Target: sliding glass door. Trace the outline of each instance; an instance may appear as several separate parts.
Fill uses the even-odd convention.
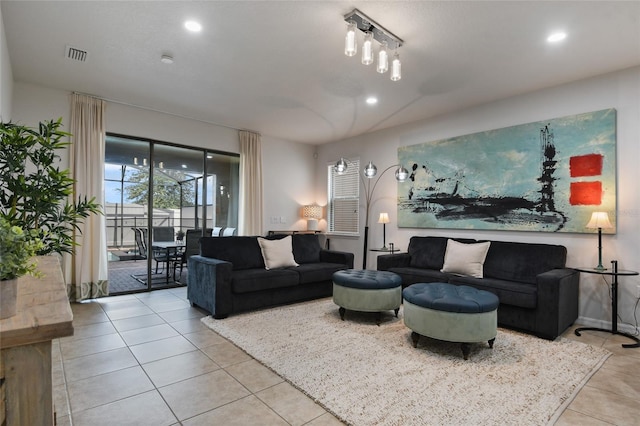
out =
[[[239,156],[231,154],[109,134],[106,141],[105,164],[106,212],[110,259],[109,267],[111,295],[186,285],[186,255],[193,252],[195,237],[205,235],[228,235],[237,234],[238,202]]]

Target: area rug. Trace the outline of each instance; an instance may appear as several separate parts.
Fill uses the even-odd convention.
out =
[[[567,339],[548,341],[500,328],[492,350],[486,343],[472,345],[470,360],[463,360],[460,345],[425,338],[421,338],[417,348],[412,347],[409,329],[404,326],[401,311],[398,319],[391,312],[383,316],[381,324],[377,326],[374,314],[347,312],[344,322],[340,320],[337,307],[331,298],[233,316],[221,321],[206,317],[202,320],[208,327],[225,337],[299,389],[347,424],[358,425],[507,425],[542,425],[552,423],[580,389],[610,354],[607,350]]]

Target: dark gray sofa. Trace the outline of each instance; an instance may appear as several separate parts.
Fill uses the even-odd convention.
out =
[[[332,296],[332,276],[337,270],[353,268],[354,254],[321,249],[317,234],[293,234],[292,239],[292,248],[294,257],[299,266],[266,270],[261,250],[256,236],[210,237],[200,238],[200,255],[191,256],[188,261],[188,282],[187,295],[191,304],[205,309],[218,319],[224,318],[231,314],[254,309]],[[285,238],[284,234],[266,237],[272,239]]]
[[[523,331],[551,340],[563,333],[578,317],[579,272],[565,266],[567,250],[564,246],[555,245],[492,241],[485,260],[483,279],[440,272],[443,267],[448,238],[442,237],[423,237],[413,236],[410,241],[407,253],[382,255],[377,258],[377,269],[395,272],[402,277],[403,287],[422,282],[447,282],[452,284],[467,285],[494,293],[499,297],[498,325]],[[453,239],[458,242],[467,243],[482,242],[469,239]]]

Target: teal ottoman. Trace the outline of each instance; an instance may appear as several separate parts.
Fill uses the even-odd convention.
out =
[[[380,325],[381,311],[394,310],[396,318],[402,301],[402,281],[400,276],[394,273],[386,271],[362,270],[348,269],[335,272],[333,276],[333,301],[339,308],[340,317],[343,321],[346,310],[366,312],[377,312],[377,324]]]
[[[470,352],[470,343],[486,341],[492,349],[497,333],[497,309],[500,301],[497,296],[487,291],[479,290],[469,286],[458,286],[446,283],[418,283],[405,288],[403,292],[404,304],[403,314],[405,325],[412,330],[411,337],[415,348],[421,335],[440,340],[460,343],[464,359],[467,360]]]

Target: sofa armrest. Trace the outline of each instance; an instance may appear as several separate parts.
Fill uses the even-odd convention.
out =
[[[381,255],[377,257],[377,270],[383,271],[387,271],[391,268],[398,267],[407,267],[410,265],[410,261],[411,257],[408,253],[401,253],[397,254],[393,254]]]
[[[200,255],[194,255],[188,258],[188,276],[187,297],[191,304],[196,305],[210,312],[215,318],[219,319],[227,317],[233,310],[231,294],[231,283],[233,267],[231,263],[217,259],[205,257]]]
[[[320,251],[320,261],[322,262],[343,264],[347,265],[349,269],[353,269],[354,259],[354,254],[352,253],[332,250],[324,250],[324,249]]]
[[[549,339],[554,339],[559,335],[577,319],[578,314],[579,280],[580,274],[577,270],[569,268],[562,268],[548,271],[537,276],[537,288],[538,286],[536,317],[536,331],[542,337]]]

